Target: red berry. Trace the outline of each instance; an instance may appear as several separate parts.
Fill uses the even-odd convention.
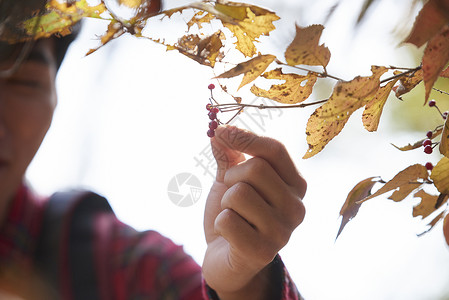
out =
[[[215,85],[211,83],[211,84],[208,85],[208,89],[213,90],[215,87]]]
[[[209,103],[206,105],[206,108],[209,112],[211,110],[212,106],[213,105]]]
[[[430,100],[428,104],[430,108],[431,107],[434,107],[436,105],[436,101],[434,100]]]
[[[426,135],[430,140],[432,138],[433,134],[433,132],[432,131],[428,131],[426,134]]]
[[[430,139],[427,139],[423,141],[423,145],[424,147],[429,146],[433,143],[432,142]]]
[[[216,113],[211,111],[208,113],[208,115],[210,119],[211,120],[215,120],[216,118]]]
[[[433,151],[432,147],[429,145],[427,146],[425,146],[424,151],[426,154],[431,154]]]
[[[209,123],[209,128],[213,130],[214,130],[218,127],[218,123],[214,120]]]
[[[442,114],[443,119],[447,119],[449,112],[447,111]]]
[[[211,110],[213,112],[217,114],[219,111],[220,110],[216,107],[212,107]]]
[[[425,165],[426,169],[430,171],[433,169],[433,164],[429,162],[428,161]]]
[[[215,130],[209,129],[207,132],[207,136],[211,138],[214,137],[215,133]]]

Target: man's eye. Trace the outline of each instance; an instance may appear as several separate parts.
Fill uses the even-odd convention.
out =
[[[37,79],[17,78],[10,78],[7,83],[7,85],[10,85],[20,87],[34,88],[38,88],[42,86],[42,82]]]

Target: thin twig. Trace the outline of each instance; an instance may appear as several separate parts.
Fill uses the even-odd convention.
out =
[[[413,69],[409,69],[406,71],[396,75],[394,75],[390,77],[380,81],[381,84],[392,80],[406,75],[412,73],[413,73],[421,69],[423,67],[419,66]]]

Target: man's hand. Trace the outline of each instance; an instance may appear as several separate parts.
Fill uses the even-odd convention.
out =
[[[203,264],[203,274],[208,285],[216,291],[221,299],[270,299],[269,283],[271,279],[270,264],[282,247],[286,245],[293,231],[303,220],[306,211],[302,202],[306,189],[306,183],[296,169],[285,147],[278,141],[230,126],[220,126],[211,142],[214,156],[217,162],[217,176],[207,200],[204,223],[206,239],[208,246]],[[246,160],[244,153],[253,157]]]

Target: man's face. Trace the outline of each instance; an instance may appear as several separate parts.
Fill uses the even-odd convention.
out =
[[[20,66],[18,70],[6,78],[0,77],[0,211],[8,200],[12,197],[22,181],[23,176],[28,166],[38,149],[50,125],[56,104],[55,79],[56,70],[53,40],[48,39],[36,42],[29,56]],[[0,70],[6,70],[13,62],[9,60],[0,60]]]

